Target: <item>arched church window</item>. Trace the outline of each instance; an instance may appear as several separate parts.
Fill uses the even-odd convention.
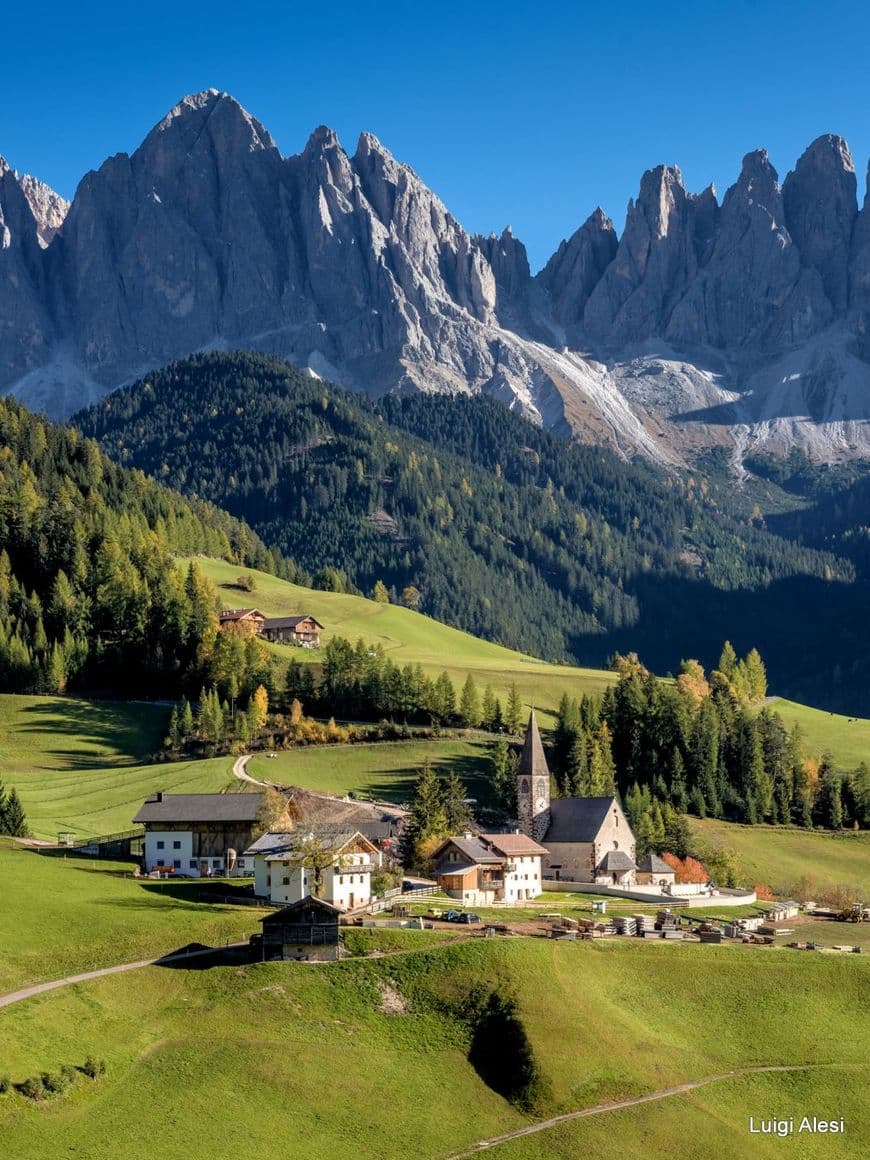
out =
[[[528,779],[522,777],[520,784],[520,794],[529,794],[529,784]]]
[[[615,850],[619,848],[619,846],[618,841],[614,840],[613,843],[613,849]]]

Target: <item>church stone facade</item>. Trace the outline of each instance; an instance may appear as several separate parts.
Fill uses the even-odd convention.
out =
[[[541,844],[548,852],[542,860],[544,878],[616,886],[630,886],[636,882],[635,838],[618,799],[614,796],[550,799],[550,776],[536,719],[533,712],[530,716],[517,773],[518,818],[521,831]]]

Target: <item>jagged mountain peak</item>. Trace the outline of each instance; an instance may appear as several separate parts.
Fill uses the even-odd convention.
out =
[[[119,153],[82,180],[71,208],[41,184],[18,178],[0,161],[0,218],[5,248],[0,255],[0,385],[59,415],[155,365],[204,347],[245,346],[279,353],[325,377],[375,393],[404,388],[490,393],[546,423],[672,462],[688,447],[728,441],[737,427],[803,445],[817,438],[805,415],[824,415],[840,448],[870,448],[870,367],[858,356],[870,350],[870,202],[857,214],[854,165],[844,139],[828,133],[812,142],[781,186],[765,150],[751,151],[720,205],[714,186],[688,193],[677,164],[660,164],[644,172],[621,235],[599,205],[533,278],[524,245],[508,226],[501,234],[471,236],[408,164],[397,160],[373,133],[363,132],[351,155],[328,126],[317,127],[300,153],[284,158],[267,130],[228,93],[208,88],[178,101],[130,157]],[[780,388],[768,406],[766,368],[791,358],[806,359],[807,386]],[[744,403],[743,394],[759,374],[759,399]],[[788,383],[802,380],[803,371],[789,371]],[[53,231],[60,239],[43,253]]]

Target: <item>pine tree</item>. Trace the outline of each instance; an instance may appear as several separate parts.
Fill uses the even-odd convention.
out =
[[[262,730],[266,723],[268,717],[269,707],[268,693],[263,685],[258,685],[249,700],[247,711],[252,721],[253,730],[255,736]]]
[[[466,800],[466,789],[458,775],[450,772],[444,785],[444,794],[443,798],[447,832],[454,835],[463,833],[471,827],[473,819],[471,810]]]
[[[29,830],[27,824],[26,817],[15,787],[11,788],[0,807],[0,833],[15,837],[29,837]]]
[[[511,682],[505,713],[504,722],[508,732],[514,735],[518,734],[522,728],[523,708],[516,682]]]
[[[371,599],[378,603],[386,604],[390,603],[389,591],[383,581],[379,579],[375,583],[371,595]]]
[[[470,672],[466,678],[461,695],[459,709],[460,720],[465,727],[477,727],[481,720],[481,704],[476,684]]]
[[[415,869],[424,869],[432,852],[432,840],[446,835],[448,827],[443,784],[427,760],[419,772],[416,781],[408,820],[403,830],[400,845],[400,859],[405,867]]]
[[[495,800],[501,809],[511,817],[516,816],[516,804],[517,798],[516,775],[517,759],[505,737],[501,737],[490,748],[491,777],[492,793]]]
[[[481,704],[481,723],[483,727],[488,730],[492,730],[495,716],[496,699],[491,684],[485,686]]]
[[[835,830],[842,828],[843,820],[842,793],[842,779],[833,767],[831,756],[826,753],[823,757],[819,769],[819,784],[813,812],[813,820],[818,825]]]
[[[722,673],[725,677],[731,680],[735,674],[738,662],[737,654],[729,641],[725,641],[718,663],[718,671]]]

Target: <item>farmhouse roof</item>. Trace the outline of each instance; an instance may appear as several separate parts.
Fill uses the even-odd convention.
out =
[[[447,839],[435,853],[440,854],[450,845],[455,846],[470,864],[499,864],[504,860],[486,845],[484,840],[478,837],[470,837],[458,836]]]
[[[133,819],[134,823],[172,822],[253,822],[257,819],[262,797],[261,793],[233,792],[218,794],[167,794],[160,792],[147,798]]]
[[[433,877],[437,878],[448,875],[463,876],[477,869],[477,865],[473,863],[460,863],[442,862],[433,872]]]
[[[270,617],[265,619],[264,624],[264,628],[292,628],[304,621],[310,621],[318,627],[322,629],[324,626],[312,616],[304,614],[281,617]]]
[[[270,924],[276,922],[280,922],[285,918],[305,908],[313,908],[323,911],[330,919],[341,914],[341,909],[322,899],[307,895],[302,899],[288,905],[270,914],[259,920],[261,924]]]
[[[549,776],[549,771],[544,752],[536,717],[533,710],[529,718],[517,772],[521,776]]]
[[[610,850],[605,855],[600,864],[602,870],[607,871],[623,871],[632,870],[636,868],[633,860],[629,857],[627,853],[621,850]]]
[[[674,868],[657,855],[653,854],[646,854],[640,858],[637,864],[637,869],[642,872],[675,874]]]
[[[545,855],[548,851],[541,845],[525,834],[488,834],[481,834],[481,839],[497,852],[508,857],[517,856],[526,856]]]
[[[258,608],[243,608],[241,609],[225,609],[220,611],[219,618],[222,621],[231,621],[245,619],[252,616],[263,618],[263,615]]]
[[[280,860],[313,833],[302,824],[299,829],[291,832],[278,832],[264,834],[245,850],[243,856],[265,855],[267,860]],[[368,838],[357,829],[343,829],[319,828],[315,833],[323,840],[323,844],[337,853],[341,851],[355,839],[360,839],[376,854],[376,848]]]
[[[550,803],[550,824],[545,837],[548,848],[552,843],[584,843],[594,841],[611,808],[616,804],[616,799],[612,796],[591,797],[553,798]]]

